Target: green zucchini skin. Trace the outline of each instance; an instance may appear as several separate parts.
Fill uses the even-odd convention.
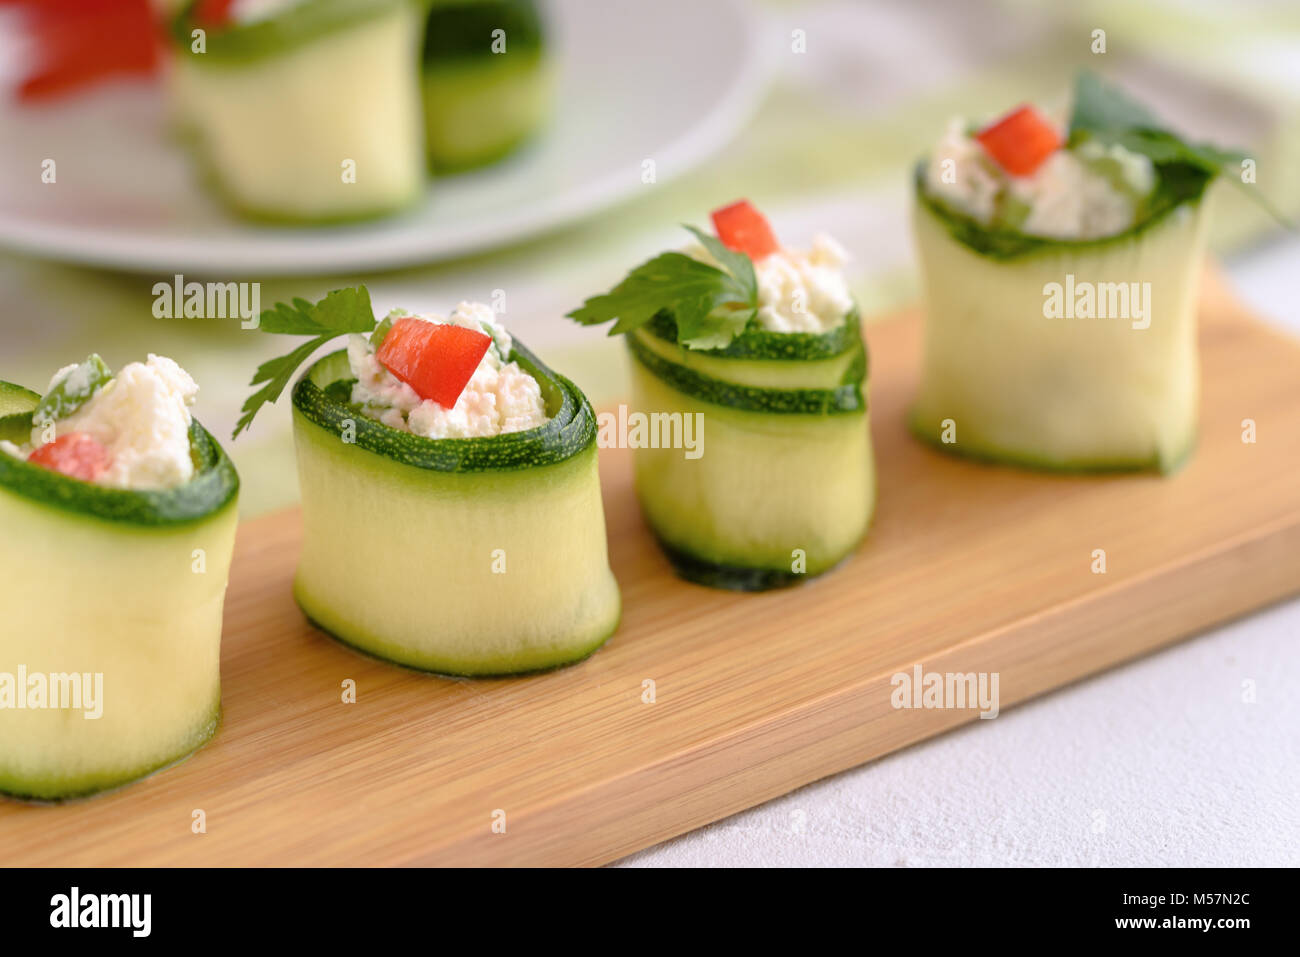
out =
[[[457,59],[488,60],[501,55],[492,53],[491,46],[493,31],[504,30],[507,45],[505,53],[541,53],[544,48],[544,25],[535,0],[434,0],[429,6],[422,55],[426,66],[438,66]]]
[[[925,344],[920,391],[907,417],[912,434],[942,451],[976,460],[1044,470],[1077,473],[1153,470],[1168,475],[1187,461],[1196,444],[1199,373],[1194,298],[1208,220],[1208,197],[1202,197],[1204,179],[1178,206],[1153,201],[1159,210],[1122,235],[1100,240],[1056,242],[1038,239],[1009,255],[1009,243],[990,245],[966,241],[970,226],[955,232],[952,213],[936,207],[919,188],[913,208],[914,233],[925,282],[926,314]],[[1079,283],[1151,282],[1149,328],[1136,329],[1124,318],[1045,318],[1045,285],[1064,282],[1068,273]],[[955,430],[955,442],[945,442],[945,421]]]
[[[657,319],[652,329],[641,328],[625,336],[631,358],[634,409],[651,413],[699,414],[703,437],[700,457],[690,460],[678,449],[637,448],[634,457],[637,492],[645,518],[677,574],[688,581],[726,590],[761,591],[797,585],[840,564],[860,544],[874,512],[875,479],[864,385],[867,361],[855,314],[847,324],[853,334],[837,329],[822,336],[805,335],[783,344],[781,334],[748,331],[727,350],[693,351],[680,347]],[[777,389],[752,383],[777,383]]]
[[[980,255],[995,261],[1012,261],[1039,256],[1058,256],[1071,253],[1082,255],[1139,238],[1149,230],[1159,227],[1164,219],[1180,207],[1201,202],[1213,178],[1203,170],[1181,163],[1164,164],[1159,167],[1160,173],[1156,189],[1140,209],[1133,225],[1126,230],[1113,236],[1082,240],[1066,240],[1037,236],[1014,230],[988,228],[973,218],[929,195],[925,187],[926,161],[922,160],[914,167],[913,187],[916,204],[926,208],[954,240]]]
[[[30,437],[33,413],[41,397],[38,393],[16,384],[0,381],[0,439],[20,445],[26,442]]]
[[[15,772],[0,767],[0,794],[10,799],[35,804],[56,805],[113,792],[180,763],[191,757],[214,737],[221,724],[220,692],[218,686],[215,700],[201,712],[194,724],[179,736],[169,757],[147,759],[124,767],[116,767],[106,771],[83,772],[73,775],[57,772],[44,772],[35,777],[28,771]]]
[[[792,587],[802,583],[808,576],[781,569],[759,568],[729,565],[705,560],[688,551],[678,548],[657,534],[656,541],[678,577],[686,581],[714,589],[743,592],[761,592]]]
[[[584,395],[568,380],[549,369],[522,344],[516,343],[510,358],[537,379],[552,417],[538,429],[506,434],[485,439],[431,440],[393,429],[360,414],[358,409],[328,392],[329,386],[345,380],[349,374],[345,349],[321,358],[295,385],[292,399],[295,409],[308,420],[328,431],[340,435],[346,426],[355,430],[355,446],[412,468],[444,472],[504,471],[533,468],[563,462],[592,444],[596,434],[595,417]]]
[[[619,591],[609,566],[597,465],[595,416],[582,393],[517,343],[510,356],[539,380],[551,419],[538,429],[486,438],[432,440],[382,426],[345,401],[350,375],[344,351],[324,357],[310,368],[293,390],[294,426],[303,507],[304,545],[293,593],[308,618],[342,642],[368,654],[415,669],[454,676],[500,676],[545,670],[579,661],[597,650],[616,630],[621,611]]]
[[[694,371],[682,364],[669,361],[649,349],[634,335],[626,338],[629,351],[644,368],[680,392],[711,404],[739,410],[777,415],[827,415],[860,413],[866,410],[866,401],[858,379],[832,389],[771,389],[738,384]]]
[[[909,431],[915,438],[934,449],[947,455],[986,465],[1015,467],[1027,470],[1064,475],[1112,475],[1148,470],[1167,476],[1175,474],[1188,464],[1195,451],[1198,439],[1194,433],[1185,447],[1173,450],[1167,457],[1144,460],[1111,460],[1103,459],[1062,461],[1015,450],[974,448],[945,442],[934,428],[909,413],[907,423]]]
[[[859,309],[855,307],[845,318],[843,323],[824,333],[786,333],[774,332],[752,325],[725,347],[704,350],[692,349],[687,352],[692,356],[704,356],[728,359],[744,359],[804,362],[837,358],[863,347]],[[662,311],[640,328],[664,342],[676,345],[678,341],[676,323],[670,312]]]
[[[164,490],[132,490],[105,487],[81,481],[0,453],[0,488],[45,506],[101,521],[141,527],[165,527],[201,521],[236,499],[239,487],[238,475],[223,448],[197,421],[192,421],[190,433],[191,447],[198,464],[195,476],[184,485]]]
[[[15,414],[34,411],[40,399],[39,394],[25,387],[12,383],[0,381],[0,418]]]
[[[219,656],[223,605],[236,528],[238,476],[219,444],[195,421],[190,434],[198,468],[190,483],[165,492],[137,492],[93,486],[0,453],[0,525],[6,532],[0,555],[0,601],[6,609],[6,627],[0,635],[0,672],[15,676],[22,665],[31,674],[102,674],[102,715],[90,721],[68,710],[0,708],[0,792],[25,800],[62,801],[119,787],[188,756],[214,735],[220,716]]]
[[[441,0],[432,5],[426,18],[422,54],[422,85],[426,149],[429,166],[439,173],[456,172],[484,166],[505,158],[529,140],[546,119],[552,96],[553,78],[545,48],[544,25],[534,0]],[[491,51],[496,30],[505,30],[506,49],[502,54]]]

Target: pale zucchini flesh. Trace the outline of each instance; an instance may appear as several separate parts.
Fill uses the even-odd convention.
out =
[[[372,655],[417,669],[453,675],[500,675],[537,671],[574,662],[592,653],[615,632],[621,613],[619,590],[609,565],[594,434],[571,454],[538,466],[447,470],[417,465],[421,446],[443,448],[462,442],[490,451],[494,439],[430,440],[384,428],[395,448],[393,457],[344,441],[341,434],[304,414],[295,393],[294,429],[302,502],[304,541],[294,594],[308,617],[336,638]],[[336,357],[327,357],[314,371],[346,368]],[[405,462],[396,458],[404,444],[415,450]],[[591,415],[584,399],[580,415]]]
[[[217,194],[237,211],[252,218],[290,222],[344,221],[385,214],[409,206],[421,196],[426,182],[419,77],[421,14],[418,3],[388,2],[376,13],[258,56],[221,56],[219,34],[209,38],[210,53],[193,53],[181,47],[174,76],[177,113],[194,146],[201,167]]]
[[[760,590],[794,584],[831,569],[856,548],[870,523],[875,501],[875,482],[867,410],[821,415],[744,411],[716,404],[678,390],[647,369],[634,355],[631,363],[633,408],[650,413],[701,414],[702,442],[699,458],[688,458],[680,448],[640,448],[634,454],[636,490],[647,521],[682,577],[712,586],[741,590]]]
[[[710,378],[749,387],[782,390],[805,389],[834,389],[848,382],[860,380],[865,370],[865,352],[860,343],[849,347],[838,355],[817,359],[794,361],[774,359],[719,357],[708,352],[684,349],[641,328],[629,333],[639,344],[658,357]]]
[[[40,399],[40,395],[24,387],[11,383],[0,381],[0,417],[26,412],[30,412],[35,409]]]
[[[512,153],[540,127],[549,111],[553,81],[546,57],[539,51],[454,61],[449,64],[425,68],[422,79],[426,146],[429,162],[436,171],[451,172],[485,165]]]
[[[926,323],[921,388],[908,418],[914,433],[947,452],[1026,466],[1073,471],[1144,469],[1171,471],[1184,461],[1195,444],[1199,388],[1195,298],[1205,245],[1206,201],[1183,202],[1146,229],[1110,241],[1050,244],[1031,254],[1003,260],[980,254],[955,239],[928,204],[914,203],[914,232],[925,281]],[[1077,284],[1151,283],[1149,327],[1132,318],[1047,318],[1043,311],[1049,283],[1065,284],[1068,273]]]
[[[237,479],[224,454],[212,443],[215,471],[185,493],[189,500],[168,510],[166,493],[96,516],[92,502],[133,499],[133,493],[101,490],[23,463],[8,463],[0,490],[0,526],[5,532],[0,554],[0,603],[5,609],[0,641],[0,704],[0,792],[26,799],[52,801],[78,797],[124,784],[188,755],[215,734],[220,712],[219,658],[223,605],[237,522]],[[71,676],[92,676],[76,682],[76,692],[101,690],[97,700],[75,701],[70,683],[58,702],[74,707],[17,707],[16,694],[29,704],[40,703],[33,690],[16,685],[17,676]],[[197,510],[199,497],[212,501],[212,509],[196,518],[176,518],[182,509]],[[8,404],[0,383],[0,406],[14,413],[21,396],[10,391]],[[26,393],[29,412],[36,394]],[[40,489],[58,487],[51,498]]]
[[[85,795],[129,782],[191,753],[215,734],[220,710],[219,658],[224,595],[235,535],[236,509],[232,503],[210,518],[178,528],[144,529],[109,524],[53,510],[0,489],[0,523],[5,529],[6,548],[0,549],[0,577],[6,622],[0,645],[0,671],[14,676],[22,665],[28,674],[102,674],[102,716],[87,720],[81,710],[0,708],[0,791],[29,799],[56,800]],[[202,572],[195,571],[197,550],[203,554]]]
[[[535,132],[547,115],[552,97],[553,75],[547,55],[546,26],[536,0],[434,0],[428,9],[422,52],[422,83],[424,100],[426,145],[430,164],[436,172],[462,170],[488,164],[510,154]]]

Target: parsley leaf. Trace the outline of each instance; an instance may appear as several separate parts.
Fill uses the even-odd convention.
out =
[[[693,226],[685,226],[696,237],[714,259],[733,275],[746,291],[753,291],[755,295],[757,285],[752,261],[747,254],[731,249],[715,236],[708,234]]]
[[[1076,78],[1069,134],[1073,136],[1080,131],[1091,133],[1135,129],[1158,129],[1159,125],[1154,115],[1143,106],[1117,87],[1106,83],[1095,73],[1089,70],[1081,70]]]
[[[371,331],[376,326],[368,291],[365,286],[333,290],[316,304],[297,297],[289,303],[278,303],[271,308],[263,311],[259,320],[259,328],[265,332],[278,334],[307,335],[358,333]]]
[[[1147,156],[1157,168],[1179,164],[1197,169],[1212,177],[1223,176],[1233,182],[1284,226],[1294,228],[1287,218],[1271,205],[1261,193],[1236,175],[1228,175],[1225,168],[1240,164],[1246,157],[1239,151],[1222,149],[1210,144],[1191,143],[1161,125],[1151,112],[1115,86],[1108,84],[1091,71],[1083,70],[1077,76],[1069,132],[1071,145],[1091,138],[1105,145],[1118,145],[1132,152]]]
[[[757,312],[757,282],[749,256],[729,249],[714,237],[688,226],[722,268],[716,267],[679,252],[666,252],[636,267],[608,293],[588,298],[582,306],[566,315],[583,325],[596,325],[615,320],[609,335],[624,334],[642,325],[661,312],[671,312],[677,325],[678,342],[687,348],[708,349],[725,347],[746,328]]]
[[[275,402],[288,384],[297,368],[321,346],[340,335],[369,332],[375,328],[376,324],[367,287],[361,286],[331,291],[325,298],[314,304],[300,298],[293,299],[291,303],[278,303],[261,314],[258,328],[267,333],[314,336],[288,354],[263,362],[253,375],[250,385],[263,385],[246,400],[232,436],[236,437],[250,425],[262,405]]]

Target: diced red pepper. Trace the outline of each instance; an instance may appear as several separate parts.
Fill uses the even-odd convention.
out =
[[[976,133],[975,138],[1003,169],[1014,176],[1027,176],[1032,174],[1057,150],[1063,145],[1063,139],[1055,126],[1030,105],[1023,105]]]
[[[409,385],[421,398],[433,400],[444,408],[453,408],[492,342],[492,337],[482,332],[451,324],[433,323],[413,317],[402,317],[395,321],[376,353],[378,361],[396,377]]]
[[[29,101],[52,98],[116,75],[152,75],[161,63],[161,32],[149,0],[0,0],[0,5],[14,5],[24,14],[23,21],[34,51],[35,67],[18,86],[19,99]]]
[[[728,248],[745,253],[756,261],[776,252],[780,247],[766,218],[746,200],[742,200],[714,211],[711,215],[718,237]]]
[[[232,10],[235,0],[200,0],[194,11],[194,20],[200,26],[209,28],[223,26],[229,23],[232,18]]]
[[[106,471],[111,463],[111,458],[106,448],[91,436],[82,432],[71,432],[58,437],[53,441],[40,446],[29,455],[28,461],[39,466],[82,480],[93,481]]]

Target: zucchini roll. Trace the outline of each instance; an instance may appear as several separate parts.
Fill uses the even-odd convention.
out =
[[[419,70],[422,6],[410,0],[246,0],[231,4],[198,2],[188,4],[172,23],[177,59],[174,77],[177,113],[207,180],[220,197],[238,212],[254,219],[291,222],[345,221],[383,215],[410,205],[421,195],[426,178],[421,120]]]
[[[1174,469],[1188,457],[1196,440],[1199,379],[1195,299],[1207,230],[1206,189],[1232,154],[1186,143],[1160,127],[1144,109],[1086,72],[1077,83],[1073,113],[1066,131],[1028,105],[980,129],[956,119],[915,175],[914,227],[926,298],[925,351],[920,391],[909,417],[913,432],[946,451],[1015,464],[1063,470]]]
[[[720,588],[755,591],[793,584],[832,568],[854,550],[868,527],[874,506],[875,482],[866,401],[867,356],[855,307],[842,275],[843,252],[827,237],[819,237],[810,252],[781,248],[764,218],[745,201],[713,213],[718,238],[695,231],[698,243],[681,252],[666,253],[637,268],[610,293],[590,299],[570,316],[587,325],[617,319],[612,332],[624,333],[632,368],[632,416],[642,416],[651,432],[668,429],[673,435],[628,433],[628,444],[635,449],[636,488],[645,517],[677,572],[688,580]]]
[[[334,330],[352,332],[348,346],[313,363],[292,389],[293,425],[302,497],[304,540],[294,595],[311,621],[349,645],[408,667],[454,675],[500,675],[540,670],[574,662],[594,652],[616,629],[620,615],[620,593],[609,566],[596,454],[596,419],[585,396],[495,324],[490,307],[464,302],[447,317],[393,312],[376,329],[365,288],[336,292],[316,306],[298,301],[304,332],[335,322]],[[291,323],[262,322],[268,331],[293,331]]]
[[[58,372],[43,397],[10,383],[0,383],[0,524],[5,530],[0,569],[7,624],[0,634],[0,792],[28,799],[61,800],[121,785],[186,756],[213,737],[220,711],[219,654],[224,596],[235,537],[238,477],[224,451],[188,412],[198,387],[172,360],[152,355],[111,375],[97,355]]]
[[[546,53],[543,23],[534,0],[434,0],[426,18],[422,60],[422,84],[427,152],[431,166],[440,173],[483,165],[506,156],[536,131],[546,115],[551,96],[551,74]]]

